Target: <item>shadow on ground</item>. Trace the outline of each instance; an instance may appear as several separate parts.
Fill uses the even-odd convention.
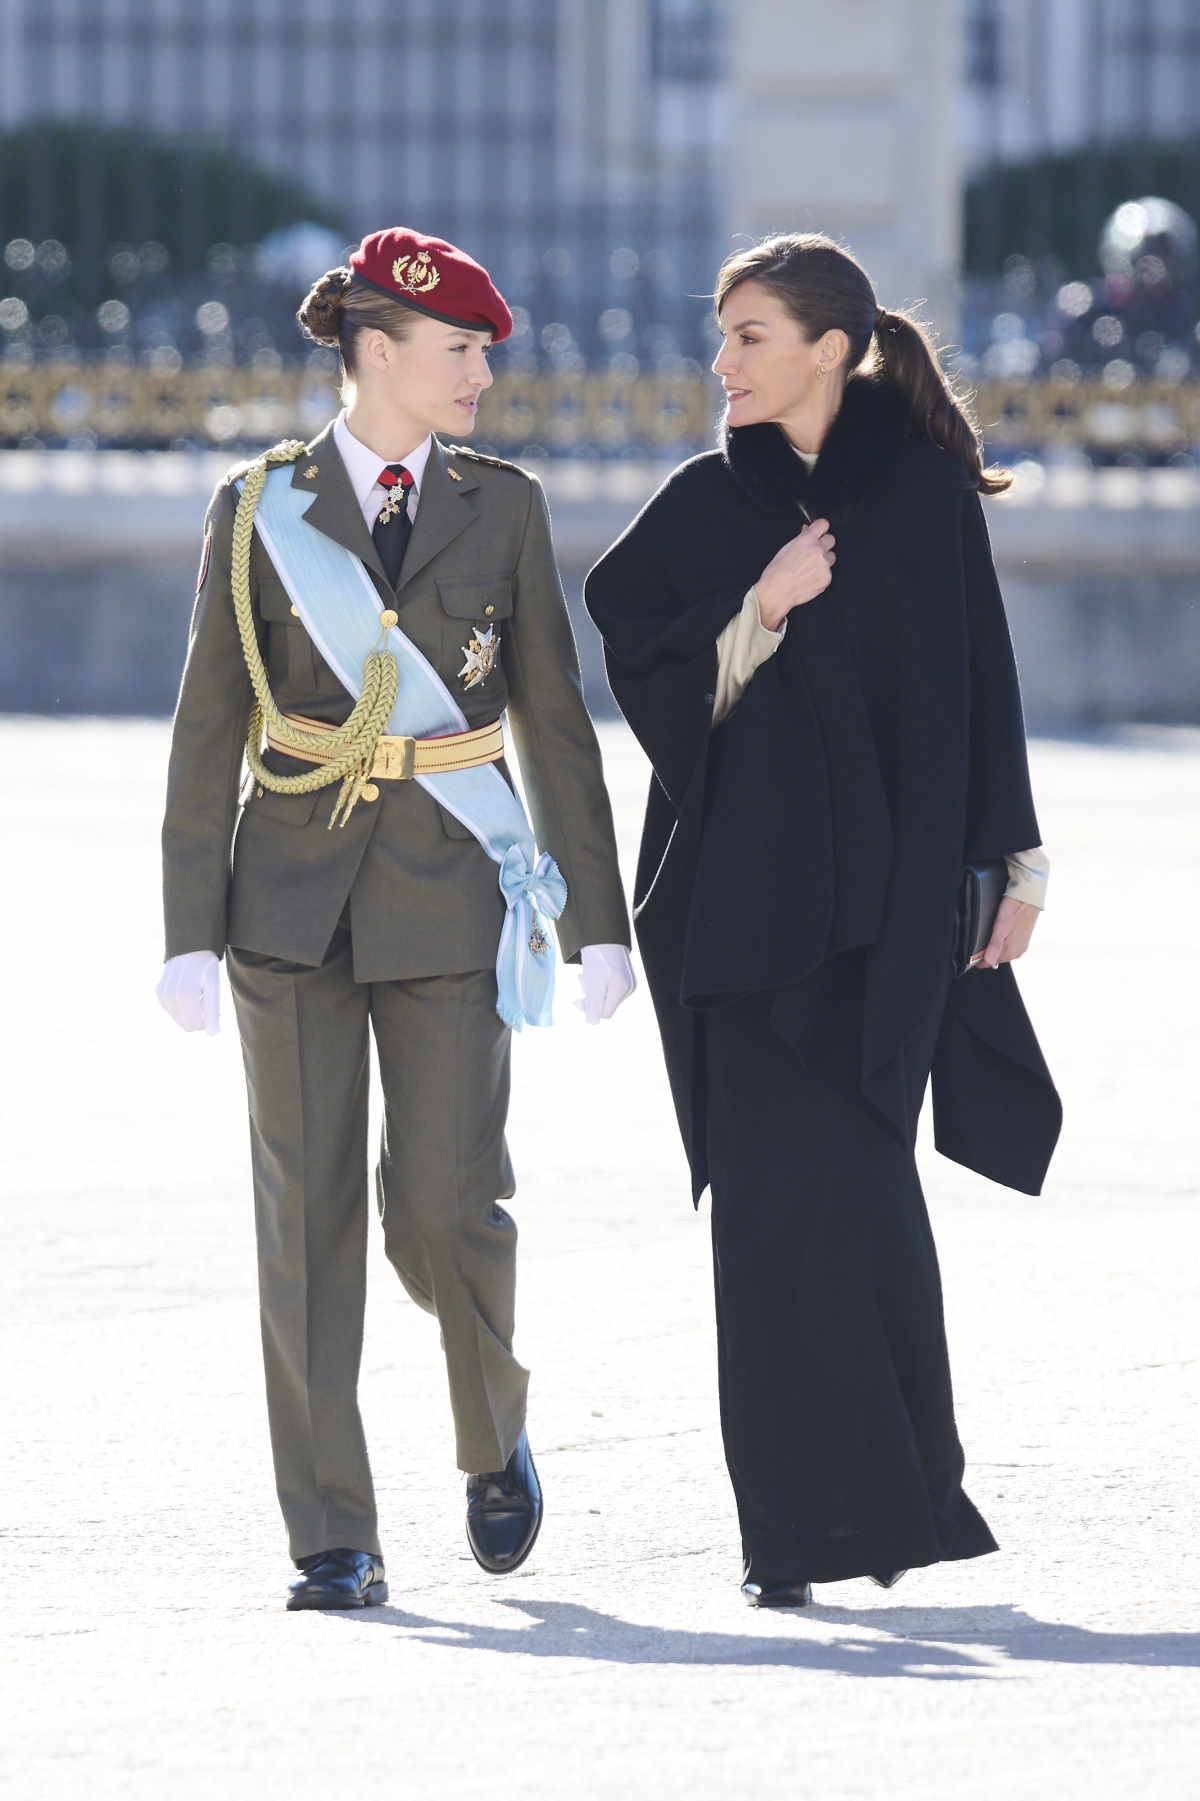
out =
[[[818,1605],[788,1616],[795,1624],[795,1637],[689,1632],[630,1622],[572,1603],[506,1600],[499,1604],[535,1623],[524,1629],[435,1618],[390,1606],[328,1616],[353,1624],[403,1631],[427,1643],[444,1647],[642,1665],[768,1665],[837,1672],[866,1677],[915,1676],[926,1679],[990,1679],[1003,1672],[1004,1662],[1182,1667],[1200,1666],[1200,1633],[1107,1633],[1037,1620],[1011,1605],[965,1609],[889,1608],[861,1611]],[[837,1627],[864,1628],[887,1637],[807,1638],[803,1629],[809,1621]]]

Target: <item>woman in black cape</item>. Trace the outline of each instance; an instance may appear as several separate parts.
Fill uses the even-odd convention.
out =
[[[637,927],[697,1200],[711,1186],[722,1431],[742,1529],[745,1597],[756,1605],[803,1605],[816,1582],[869,1575],[889,1586],[905,1569],[994,1550],[993,1536],[962,1488],[937,1259],[913,1156],[917,1118],[932,1070],[936,1145],[948,1156],[1027,1193],[1039,1192],[1060,1125],[1060,1105],[1015,986],[1011,964],[1027,947],[1048,873],[1031,797],[1017,675],[979,496],[1003,491],[1010,478],[982,468],[979,441],[918,323],[879,306],[864,270],[829,239],[808,235],[771,238],[725,262],[715,292],[723,343],[714,365],[729,401],[721,447],[679,467],[588,576],[587,606],[603,636],[612,690],[654,767],[636,884]],[[957,902],[964,862],[1008,858],[1009,886],[979,969],[951,977]]]

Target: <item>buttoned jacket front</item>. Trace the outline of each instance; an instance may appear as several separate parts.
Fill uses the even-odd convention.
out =
[[[163,833],[166,954],[237,947],[311,965],[320,963],[339,919],[349,906],[356,978],[368,982],[487,968],[494,961],[504,910],[494,864],[470,832],[414,781],[380,781],[378,799],[359,802],[344,826],[328,827],[338,786],[283,795],[247,781],[238,804],[252,695],[231,604],[230,552],[241,467],[218,486],[207,516],[204,557],[174,728]],[[584,944],[630,942],[599,748],[582,693],[576,649],[553,554],[541,484],[516,466],[447,450],[434,438],[399,581],[389,584],[329,426],[292,466],[292,483],[312,496],[305,520],[359,557],[402,630],[435,668],[473,728],[508,715],[538,845],[556,856],[570,894],[558,928],[560,947],[570,961]],[[250,558],[250,597],[272,691],[280,710],[339,725],[354,701],[318,653],[256,533]],[[491,628],[499,650],[486,677],[468,686],[462,673],[472,639]],[[289,775],[308,766],[268,751],[268,767]]]

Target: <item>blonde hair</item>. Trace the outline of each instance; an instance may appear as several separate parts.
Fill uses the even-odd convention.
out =
[[[304,333],[315,343],[337,348],[340,357],[342,387],[354,379],[356,367],[355,347],[358,335],[365,329],[379,329],[399,343],[408,335],[414,317],[412,309],[370,285],[356,279],[349,267],[339,266],[321,276],[312,286],[295,315]]]

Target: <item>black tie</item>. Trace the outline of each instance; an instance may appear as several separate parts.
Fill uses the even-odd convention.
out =
[[[387,578],[394,588],[397,584],[412,526],[408,512],[407,499],[409,491],[414,485],[414,478],[403,464],[391,464],[384,467],[377,479],[377,484],[387,489],[387,496],[372,530],[372,538],[378,550]]]

